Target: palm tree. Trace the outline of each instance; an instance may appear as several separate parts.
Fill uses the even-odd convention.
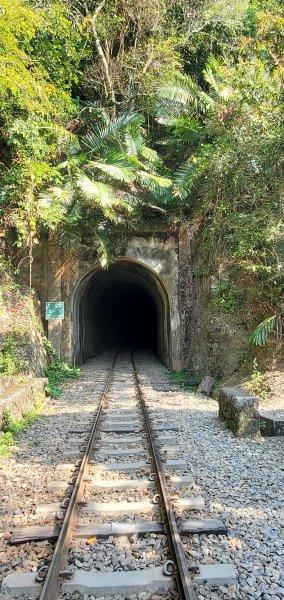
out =
[[[75,138],[69,143],[67,159],[58,166],[64,173],[64,186],[51,188],[41,195],[41,200],[49,201],[54,197],[70,204],[81,196],[85,201],[101,211],[103,216],[108,220],[119,221],[123,213],[131,213],[139,195],[146,192],[150,199],[156,199],[166,194],[172,186],[172,181],[167,177],[160,175],[159,171],[164,167],[156,151],[146,145],[144,130],[142,129],[143,117],[137,113],[124,114],[116,118],[110,118],[105,112],[100,111],[100,121],[90,125],[87,131],[79,140]]]
[[[82,167],[77,170],[76,181],[77,187],[82,193],[86,201],[93,202],[101,209],[105,217],[115,221],[120,218],[121,213],[131,213],[140,193],[145,191],[150,197],[155,198],[162,196],[168,191],[172,184],[170,178],[159,175],[162,163],[156,152],[146,145],[144,133],[142,128],[143,118],[139,113],[131,113],[114,118],[110,118],[102,112],[103,123],[94,125],[81,139],[81,146],[84,156]]]
[[[40,196],[41,206],[49,205],[55,202],[62,205],[68,215],[79,205],[84,205],[95,217],[95,234],[99,251],[103,257],[103,263],[107,262],[107,254],[102,232],[109,228],[109,224],[116,225],[131,220],[137,210],[142,210],[145,205],[153,210],[162,210],[159,204],[162,198],[169,194],[172,186],[172,180],[162,175],[163,164],[156,151],[147,146],[143,126],[143,117],[137,113],[122,114],[117,117],[109,117],[102,109],[95,109],[96,119],[86,122],[84,134],[79,137],[74,136],[69,143],[66,160],[58,166],[64,176],[62,186],[50,188]]]
[[[164,86],[159,89],[156,107],[156,118],[159,123],[168,127],[173,137],[176,138],[175,143],[179,142],[181,149],[185,145],[187,155],[190,148],[197,139],[198,151],[198,161],[194,153],[190,152],[189,157],[179,165],[177,170],[173,177],[173,196],[183,200],[187,198],[199,176],[205,173],[207,166],[207,157],[210,156],[211,145],[203,142],[206,132],[205,117],[213,112],[217,115],[217,120],[223,124],[223,120],[231,113],[234,100],[234,91],[227,85],[222,76],[222,63],[212,56],[207,61],[206,68],[203,73],[204,78],[208,85],[209,90],[207,94],[189,75],[178,74],[172,84]]]

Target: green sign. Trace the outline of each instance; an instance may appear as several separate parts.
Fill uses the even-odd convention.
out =
[[[63,319],[64,317],[64,302],[46,302],[46,320],[57,319]]]

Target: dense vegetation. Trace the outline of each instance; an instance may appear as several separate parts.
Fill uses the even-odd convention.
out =
[[[16,230],[16,245],[26,249],[31,271],[34,245],[39,244],[43,231],[53,230],[61,243],[75,251],[81,240],[91,239],[98,249],[103,265],[109,260],[114,234],[121,225],[134,228],[159,219],[171,224],[190,218],[198,222],[204,263],[209,271],[218,257],[223,256],[226,263],[254,277],[267,321],[254,335],[254,342],[263,343],[272,329],[281,328],[284,302],[283,291],[284,236],[283,227],[283,172],[281,115],[283,108],[283,61],[284,21],[281,0],[151,0],[87,0],[81,3],[70,0],[0,0],[0,112],[1,160],[0,164],[1,216],[3,227]]]

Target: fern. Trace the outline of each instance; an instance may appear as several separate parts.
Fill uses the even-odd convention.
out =
[[[263,346],[267,343],[268,339],[270,333],[276,331],[277,315],[272,315],[274,316],[269,317],[259,324],[257,326],[252,334],[249,338],[249,342],[259,346]]]

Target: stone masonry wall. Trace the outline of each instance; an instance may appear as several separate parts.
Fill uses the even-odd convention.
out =
[[[41,317],[38,303],[36,297],[23,288],[21,289],[7,280],[1,282],[0,317],[0,349],[6,348],[7,340],[12,339],[14,340],[17,357],[22,365],[22,373],[36,377],[40,377],[44,375],[44,368],[48,363],[48,359],[40,332],[41,324]]]

